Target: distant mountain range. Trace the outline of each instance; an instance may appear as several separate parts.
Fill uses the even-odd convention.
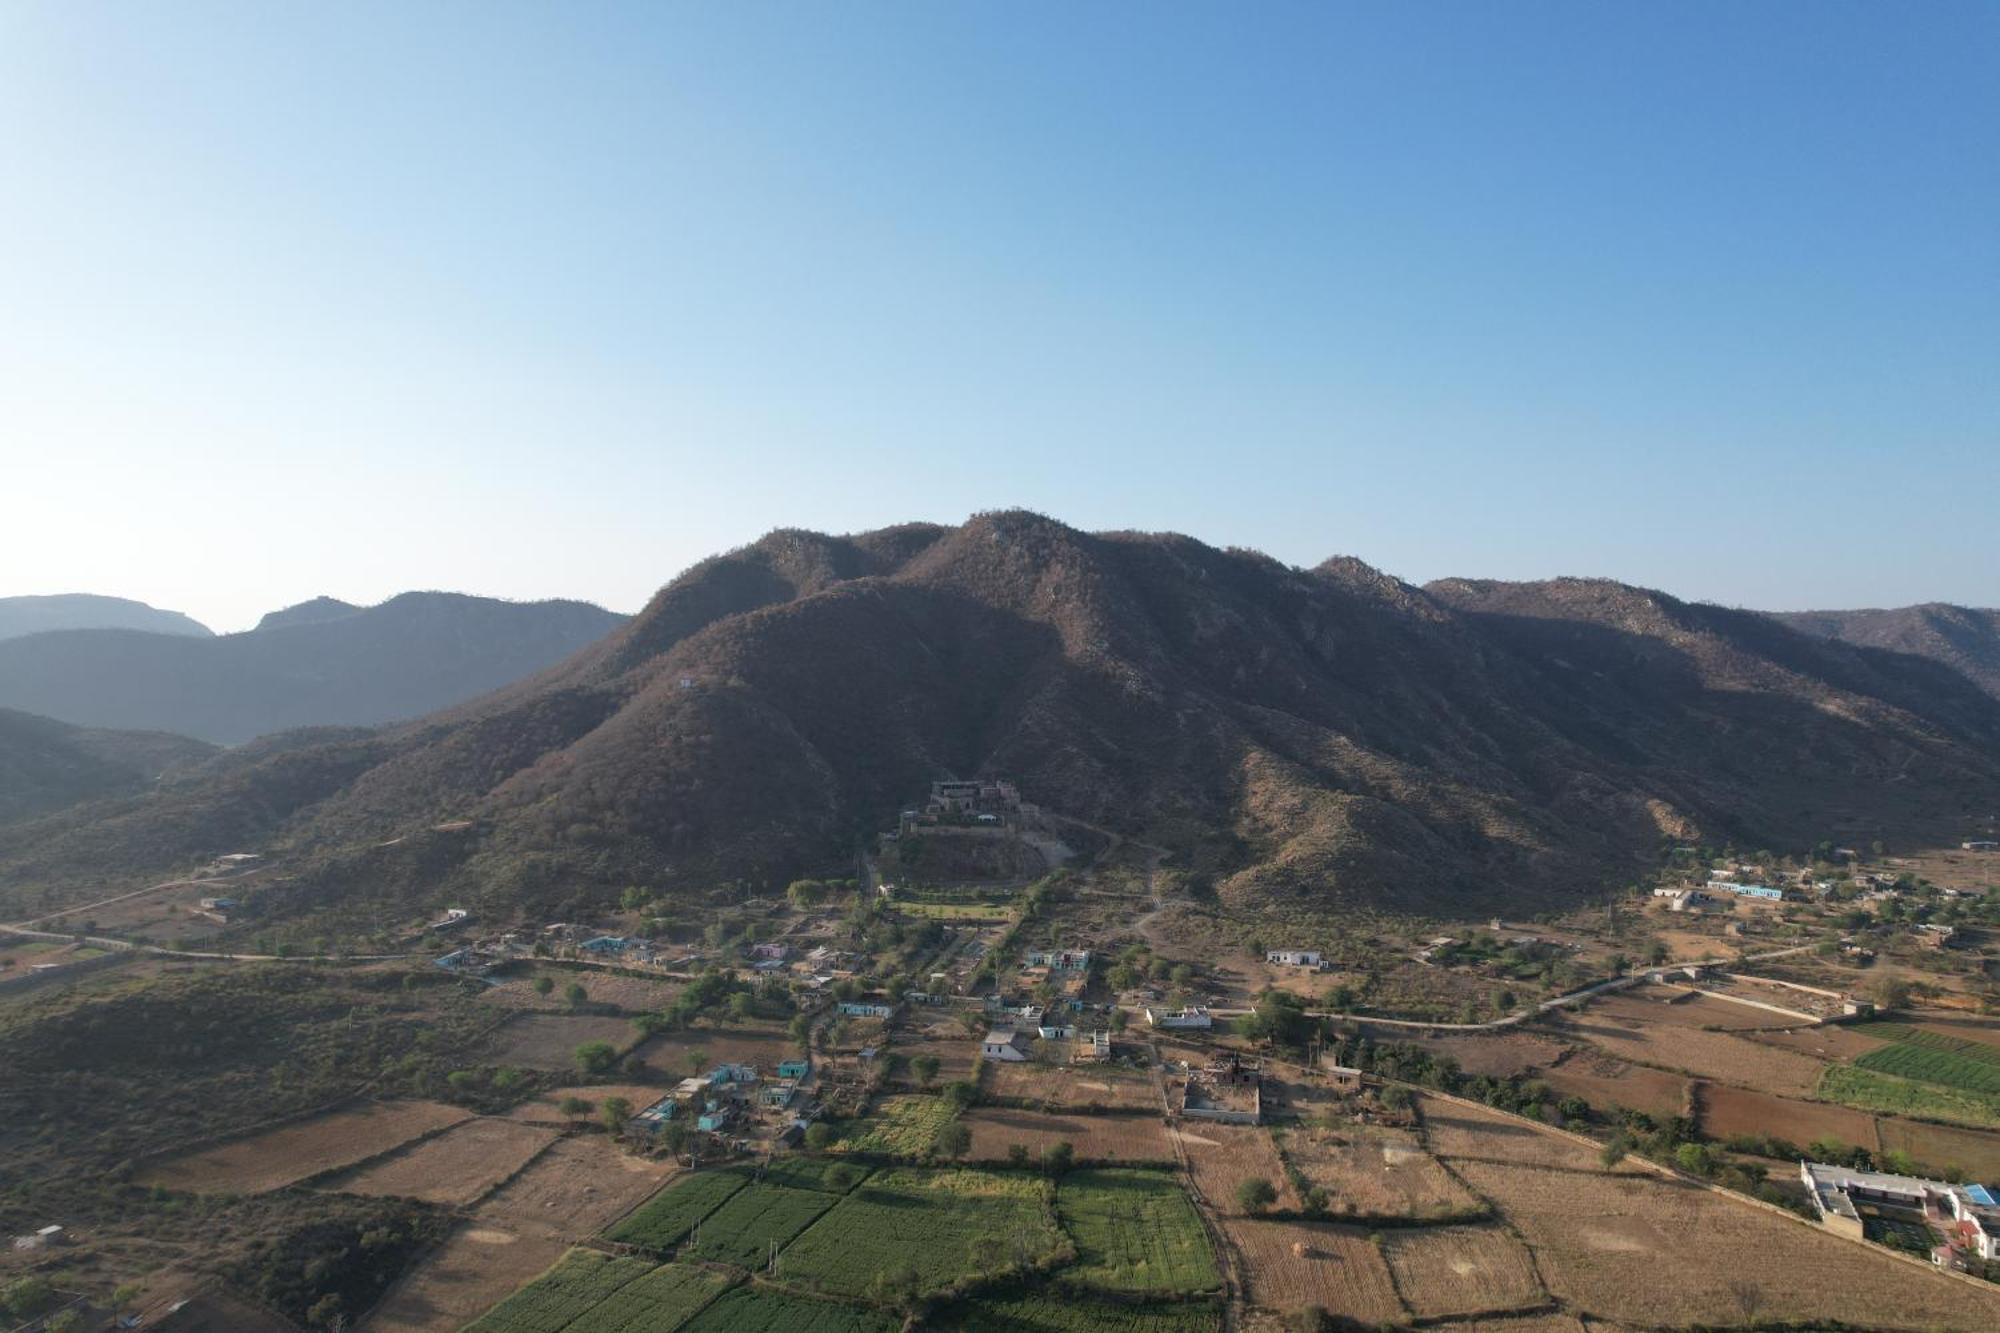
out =
[[[1774,618],[1801,631],[1850,643],[1914,654],[1942,662],[1968,677],[1996,696],[2000,696],[2000,610],[1968,608],[1938,602],[1899,609],[1774,613]]]
[[[163,633],[131,628],[58,629],[0,641],[0,705],[90,727],[174,732],[225,745],[300,726],[378,725],[450,706],[545,668],[615,629],[626,618],[586,603],[567,601],[518,603],[446,593],[412,592],[364,609],[323,597],[267,616],[253,632],[219,636]]]
[[[856,847],[939,776],[1004,775],[1042,806],[1165,845],[1192,884],[1236,907],[1363,905],[1434,914],[1529,910],[1632,879],[1672,842],[1802,849],[1823,838],[1945,838],[2000,807],[2000,701],[1940,661],[1800,632],[1775,619],[1600,580],[1406,584],[1347,557],[1308,570],[1173,535],[1080,532],[1031,513],[993,513],[956,527],[912,525],[843,538],[788,530],[696,566],[664,588],[639,616],[550,669],[466,704],[378,732],[282,736],[222,757],[148,795],[0,833],[0,885],[160,869],[247,844],[276,851],[296,868],[296,908],[379,924],[421,903],[577,911],[634,883],[688,895],[748,893],[852,865]],[[365,616],[266,631],[270,636],[346,633]]]
[[[127,599],[86,594],[0,597],[0,640],[45,632],[78,629],[116,628],[195,637],[210,637],[212,630],[180,612],[156,609],[143,603]]]
[[[169,771],[204,760],[214,753],[214,747],[188,738],[153,732],[121,732],[78,728],[46,718],[0,709],[0,824],[44,814],[84,801],[143,792]]]

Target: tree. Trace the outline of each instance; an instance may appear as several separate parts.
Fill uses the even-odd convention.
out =
[[[126,1283],[117,1287],[112,1294],[112,1302],[114,1310],[123,1312],[135,1303],[143,1293],[143,1287],[138,1283]]]
[[[828,894],[828,885],[822,881],[810,879],[800,879],[792,882],[787,889],[787,897],[794,907],[805,909],[815,906],[824,901]]]
[[[938,1155],[954,1159],[962,1158],[970,1150],[972,1142],[971,1132],[960,1119],[952,1119],[939,1128],[934,1138],[933,1149]]]
[[[571,982],[564,990],[565,999],[572,1008],[580,1007],[588,1001],[588,993],[585,987],[579,982]]]
[[[612,1096],[604,1099],[601,1105],[600,1114],[607,1131],[615,1135],[620,1132],[631,1115],[632,1107],[629,1100],[620,1096]]]
[[[1608,1170],[1618,1165],[1625,1157],[1630,1149],[1630,1140],[1623,1131],[1618,1131],[1606,1142],[1599,1155],[1600,1164]]]
[[[535,978],[532,984],[535,991],[538,995],[545,997],[553,992],[555,985],[554,979],[547,975],[540,975]]]
[[[587,1076],[603,1075],[616,1067],[618,1058],[616,1049],[607,1041],[598,1040],[580,1044],[574,1051],[575,1062],[580,1071]]]
[[[823,1151],[831,1145],[836,1137],[832,1126],[822,1121],[808,1125],[804,1135],[804,1145],[811,1151]]]
[[[563,1097],[557,1107],[565,1117],[574,1118],[589,1114],[593,1110],[594,1103],[580,1097],[572,1095]]]
[[[692,1133],[684,1118],[668,1120],[661,1128],[659,1141],[671,1156],[679,1156],[686,1148]]]
[[[46,1321],[43,1327],[47,1333],[76,1333],[82,1327],[82,1315],[74,1308],[61,1310]]]
[[[53,1286],[47,1279],[35,1276],[23,1276],[0,1288],[0,1310],[12,1316],[25,1317],[38,1313],[50,1302],[54,1295]]]
[[[1411,1095],[1408,1089],[1396,1084],[1391,1084],[1383,1087],[1380,1094],[1380,1099],[1384,1108],[1391,1111],[1400,1112],[1407,1109],[1411,1103]]]
[[[935,1054],[923,1054],[914,1058],[911,1063],[911,1067],[923,1087],[929,1088],[936,1079],[941,1068],[941,1061]]]
[[[1277,1201],[1278,1195],[1270,1181],[1261,1177],[1251,1177],[1244,1180],[1238,1185],[1235,1197],[1240,1208],[1247,1213],[1261,1213]]]
[[[973,1104],[977,1098],[977,1087],[968,1081],[958,1080],[946,1085],[941,1094],[956,1112],[962,1112]]]
[[[1871,979],[1867,989],[1868,997],[1883,1011],[1902,1008],[1908,1004],[1911,992],[1909,983],[1898,978],[1885,975]]]
[[[1008,1151],[1008,1162],[1014,1167],[1019,1168],[1027,1166],[1029,1161],[1029,1153],[1025,1144],[1016,1143],[1009,1146]]]
[[[1074,1160],[1074,1148],[1070,1142],[1063,1140],[1045,1148],[1043,1152],[1043,1162],[1046,1170],[1052,1175],[1061,1175],[1069,1170]]]

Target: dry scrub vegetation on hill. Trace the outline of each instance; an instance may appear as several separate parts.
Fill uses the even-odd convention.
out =
[[[0,836],[0,892],[172,867],[241,843],[277,849],[302,870],[276,906],[358,921],[408,897],[561,913],[636,883],[668,891],[748,891],[839,863],[936,776],[1005,773],[1041,805],[1167,845],[1190,885],[1240,908],[1296,896],[1441,913],[1530,904],[1622,881],[1668,837],[1803,846],[1852,816],[1902,828],[1992,807],[2000,794],[2000,702],[1935,662],[1798,634],[1769,619],[1603,582],[1405,584],[1345,558],[1308,571],[1172,535],[1085,534],[1031,514],[1001,512],[952,528],[912,526],[847,538],[785,531],[689,570],[631,622],[563,664],[471,704],[384,732],[293,738],[246,747],[147,797],[29,824]]]

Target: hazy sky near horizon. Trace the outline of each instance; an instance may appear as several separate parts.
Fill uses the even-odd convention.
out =
[[[0,18],[0,594],[87,591],[143,598],[229,630],[316,593],[369,602],[410,587],[591,599],[629,611],[686,564],[784,525],[841,531],[1025,505],[1087,528],[1173,529],[1303,564],[1350,553],[1404,577],[1606,575],[1704,599],[1774,608],[2000,601],[2000,6],[1973,3],[1343,4],[136,4],[11,0]]]

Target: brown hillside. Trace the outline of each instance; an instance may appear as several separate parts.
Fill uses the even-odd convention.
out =
[[[1005,773],[1043,806],[1153,839],[1238,905],[1291,896],[1437,912],[1532,905],[1626,879],[1669,838],[1798,847],[1842,830],[1937,827],[2000,796],[2000,704],[1934,663],[1800,635],[1770,620],[1603,582],[1405,584],[1347,558],[1308,571],[1171,535],[1081,533],[1034,514],[999,513],[950,529],[916,525],[848,538],[785,531],[689,570],[628,625],[543,675],[417,724],[219,762],[149,798],[29,825],[0,839],[0,885],[83,876],[191,854],[202,830],[262,840],[309,868],[293,886],[301,906],[382,919],[417,898],[561,912],[637,882],[690,893],[746,891],[850,863],[857,841],[939,775]],[[471,818],[468,834],[428,834],[432,823]]]

